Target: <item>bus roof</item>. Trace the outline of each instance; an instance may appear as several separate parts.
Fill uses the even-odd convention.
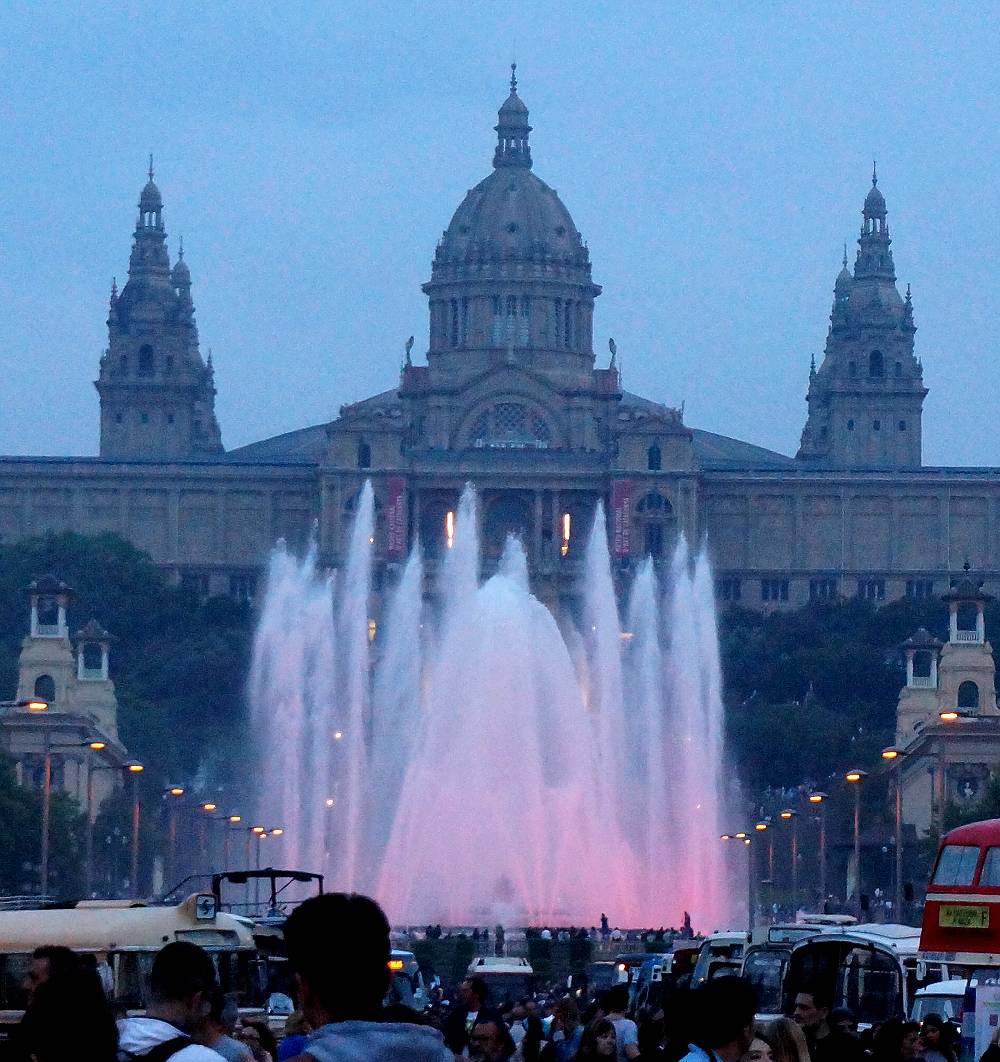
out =
[[[516,957],[478,956],[470,962],[467,972],[467,976],[488,976],[492,974],[514,974],[532,976],[534,971],[526,957]]]
[[[197,893],[176,906],[155,906],[131,905],[127,907],[87,904],[71,908],[0,911],[0,954],[26,953],[45,945],[63,945],[80,952],[119,951],[156,951],[173,940],[188,940],[211,950],[251,950],[255,947],[252,932],[242,921],[226,913],[216,912],[213,918],[196,918]]]
[[[1000,819],[991,819],[971,823],[957,827],[944,834],[941,840],[942,846],[946,844],[959,844],[984,846],[993,845],[1000,845]]]

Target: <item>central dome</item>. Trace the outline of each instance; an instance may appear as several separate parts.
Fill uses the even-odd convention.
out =
[[[451,220],[437,248],[434,261],[435,279],[455,268],[512,262],[537,264],[545,275],[564,275],[582,271],[590,278],[589,254],[571,216],[554,189],[532,172],[527,108],[516,92],[516,79],[512,75],[510,95],[500,108],[496,129],[498,142],[494,158],[494,171],[467,193]]]
[[[588,256],[580,235],[568,211],[554,190],[527,168],[500,167],[470,190],[456,211],[439,245],[437,259],[466,261],[471,258],[536,259],[554,258],[565,264],[586,265]]]
[[[498,348],[510,359],[518,352],[537,369],[546,368],[578,383],[592,366],[592,320],[594,299],[602,289],[592,281],[589,253],[569,213],[555,191],[532,172],[527,108],[518,95],[516,79],[512,76],[509,95],[499,110],[493,172],[469,191],[454,214],[435,251],[430,280],[421,287],[429,299],[430,324],[429,360],[459,357],[464,372],[495,364]]]

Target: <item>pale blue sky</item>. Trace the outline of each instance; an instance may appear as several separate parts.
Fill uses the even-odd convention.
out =
[[[434,244],[466,190],[490,171],[496,115],[515,50],[522,95],[531,111],[534,170],[558,190],[591,248],[595,279],[604,286],[594,322],[599,360],[615,336],[629,389],[685,408],[688,423],[793,453],[803,424],[809,355],[822,349],[843,240],[855,240],[873,156],[879,161],[901,287],[911,281],[925,376],[924,455],[932,464],[1000,464],[995,425],[1000,396],[994,303],[999,274],[998,28],[991,4],[936,4],[801,4],[533,3],[141,4],[8,3],[0,11],[0,360],[4,377],[0,453],[96,453],[98,413],[95,379],[112,274],[123,282],[147,153],[154,151],[172,256],[183,233],[204,352],[214,350],[223,441],[229,447],[334,417],[341,404],[393,386],[406,336],[426,350],[426,305],[418,285],[428,278]]]

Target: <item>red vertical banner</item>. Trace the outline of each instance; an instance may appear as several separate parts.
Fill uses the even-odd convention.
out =
[[[613,480],[612,485],[613,536],[612,551],[614,556],[618,558],[626,557],[631,554],[631,520],[632,498],[632,482],[628,480]]]
[[[388,556],[399,556],[405,553],[406,547],[406,513],[405,480],[401,477],[390,477],[387,481],[386,530],[386,551]]]

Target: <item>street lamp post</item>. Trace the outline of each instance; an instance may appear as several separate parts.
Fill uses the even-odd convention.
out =
[[[861,870],[860,847],[860,792],[862,780],[867,776],[867,772],[859,769],[852,769],[845,773],[845,780],[854,785],[854,810],[853,835],[855,878],[855,898],[858,917],[860,922],[861,916]]]
[[[140,840],[140,818],[141,810],[138,786],[138,775],[144,770],[144,766],[136,761],[131,761],[125,765],[132,778],[131,844],[131,855],[130,874],[132,898],[138,898],[139,894],[138,876]]]
[[[236,813],[225,817],[225,822],[223,828],[223,869],[228,871],[230,858],[230,843],[231,827],[237,825],[242,821],[242,817]]]
[[[780,812],[780,819],[791,823],[791,843],[790,847],[791,857],[791,889],[792,895],[793,917],[798,908],[798,850],[797,827],[797,813],[792,809],[785,809]]]
[[[902,921],[902,895],[903,891],[902,882],[903,861],[902,850],[902,787],[901,783],[902,763],[902,758],[905,754],[900,750],[893,747],[888,747],[881,752],[882,759],[894,767],[895,824],[895,888],[894,892],[895,914],[897,920]]]
[[[185,787],[178,785],[170,785],[164,791],[164,796],[174,798],[169,807],[168,822],[168,862],[169,866],[167,878],[172,884],[177,878],[177,814],[178,806],[176,801],[185,794]]]
[[[825,807],[826,793],[814,790],[808,797],[809,802],[818,806],[819,816],[819,861],[821,908],[825,907],[827,893],[826,888],[826,838]]]

